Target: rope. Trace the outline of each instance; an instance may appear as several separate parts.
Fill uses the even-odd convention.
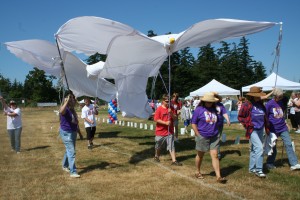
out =
[[[153,77],[152,88],[151,89],[150,98],[153,99],[155,86],[156,81],[157,77],[157,75]]]
[[[166,92],[167,93],[169,94],[168,90],[162,76],[160,72],[157,74],[159,74],[164,85]]]

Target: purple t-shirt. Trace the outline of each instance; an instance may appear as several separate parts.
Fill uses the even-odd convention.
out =
[[[251,119],[254,126],[254,129],[262,129],[264,126],[264,120],[265,112],[261,104],[257,103],[253,103],[253,108],[251,112]]]
[[[281,106],[280,107],[281,101],[277,102],[273,99],[271,99],[271,100],[267,102],[266,107],[268,117],[270,124],[270,131],[277,134],[282,132],[284,131],[288,131],[288,127],[287,127],[285,122],[284,113]]]
[[[222,115],[227,114],[227,110],[226,109],[222,103],[218,102],[217,104],[216,102],[216,107],[218,120],[217,125],[219,127],[223,127],[224,123],[224,116]]]
[[[73,132],[77,131],[78,125],[78,120],[76,119],[75,118],[68,107],[67,106],[65,114],[63,115],[60,114],[60,128],[64,131],[68,131]]]
[[[192,124],[196,124],[199,132],[201,136],[206,137],[210,137],[214,136],[218,134],[217,120],[217,112],[215,108],[207,108],[202,106],[198,106],[194,112],[192,119]]]

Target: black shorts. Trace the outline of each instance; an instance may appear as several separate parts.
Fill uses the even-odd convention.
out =
[[[87,140],[89,140],[93,139],[96,131],[96,127],[88,127],[84,128],[86,129],[87,136]]]

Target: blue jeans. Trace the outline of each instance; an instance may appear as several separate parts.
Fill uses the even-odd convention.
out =
[[[259,171],[263,171],[263,138],[264,128],[260,129],[254,129],[250,136],[251,146],[250,154],[249,171],[254,171],[252,170]]]
[[[75,154],[76,156],[75,147],[77,135],[77,132],[73,132],[63,131],[64,130],[60,129],[60,135],[64,144],[66,148],[66,151],[63,158],[62,163],[62,167],[71,169],[70,170],[70,173],[77,173],[77,170],[75,164]]]
[[[21,137],[22,127],[15,129],[9,129],[7,130],[10,140],[11,144],[11,148],[17,152],[20,152],[21,141],[20,139]]]
[[[282,138],[286,151],[289,162],[290,165],[292,166],[297,164],[298,162],[297,156],[293,150],[291,140],[288,131],[285,131],[281,133],[278,135]],[[267,157],[267,164],[274,164],[276,158],[277,152],[276,144],[273,148],[273,154]]]

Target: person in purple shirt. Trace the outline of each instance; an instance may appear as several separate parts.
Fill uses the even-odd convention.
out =
[[[262,99],[268,96],[262,90],[262,88],[254,86],[250,88],[250,91],[246,95],[248,100],[244,102],[241,107],[238,115],[238,119],[244,127],[246,131],[246,138],[250,139],[251,145],[250,149],[249,164],[249,173],[252,173],[261,178],[265,178],[267,176],[263,172],[263,142],[264,128],[267,135],[269,132],[269,125],[268,120],[266,116],[266,109],[263,103]]]
[[[200,103],[195,110],[192,119],[192,127],[195,133],[195,137],[197,156],[196,154],[195,162],[197,170],[195,177],[199,179],[204,179],[200,171],[201,166],[205,152],[210,151],[210,155],[212,160],[213,167],[216,174],[217,182],[222,183],[226,183],[227,180],[221,176],[220,169],[220,164],[217,153],[217,150],[219,146],[219,140],[217,120],[218,120],[216,106],[217,98],[215,98],[214,93],[210,92],[205,94],[201,99]]]
[[[75,154],[76,156],[75,147],[77,134],[78,122],[78,117],[76,112],[74,109],[76,102],[74,95],[71,93],[64,99],[64,103],[62,105],[59,110],[60,122],[60,135],[65,146],[66,150],[64,154],[63,160],[62,163],[62,169],[65,171],[70,173],[70,177],[75,178],[79,178],[80,176],[77,172],[76,166],[75,163]]]
[[[216,102],[216,106],[218,122],[217,121],[218,131],[219,137],[221,137],[223,131],[224,123],[224,119],[226,119],[226,122],[229,127],[231,123],[230,122],[229,115],[228,117],[227,111],[225,107],[221,102],[222,102],[222,98],[218,93],[214,92],[215,96],[218,100],[218,102]],[[218,148],[218,158],[221,159],[221,155],[220,148],[221,142]]]
[[[298,160],[296,155],[293,149],[291,140],[289,135],[289,131],[284,117],[284,112],[286,109],[288,98],[283,96],[283,91],[279,88],[275,88],[273,92],[273,94],[274,98],[267,102],[266,107],[267,115],[269,120],[270,126],[270,132],[275,133],[277,137],[281,137],[285,147],[289,162],[291,170],[295,170],[300,169],[300,164],[298,164]],[[267,163],[266,165],[268,169],[273,169],[277,167],[274,164],[276,157],[277,152],[276,145],[273,147],[273,151],[272,155],[269,155],[267,159]]]

